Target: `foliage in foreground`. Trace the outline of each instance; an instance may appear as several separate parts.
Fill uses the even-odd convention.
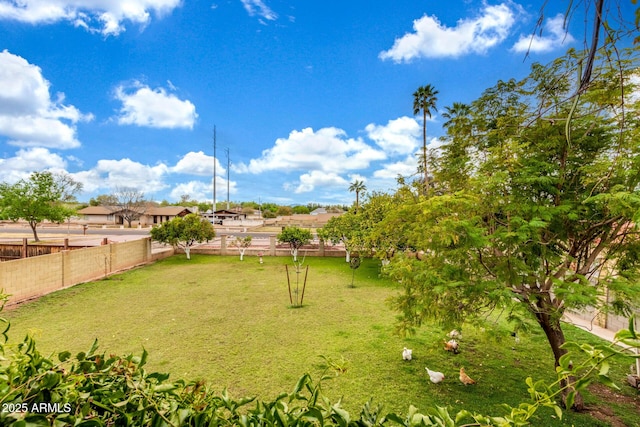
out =
[[[188,381],[170,381],[168,374],[146,372],[144,368],[148,354],[143,350],[141,356],[116,356],[97,352],[97,341],[86,351],[73,356],[67,351],[59,353],[56,361],[39,353],[34,340],[29,335],[17,346],[7,345],[8,322],[1,318],[0,351],[3,357],[0,366],[0,425],[15,426],[59,425],[90,426],[132,425],[139,426],[259,426],[380,426],[384,425],[419,426],[524,426],[540,406],[554,407],[558,416],[563,415],[554,401],[560,391],[556,386],[567,374],[579,377],[578,388],[585,388],[595,377],[609,384],[607,359],[620,353],[613,345],[590,346],[582,345],[571,349],[573,368],[567,358],[558,369],[559,381],[551,385],[527,379],[532,401],[507,410],[507,414],[498,418],[461,411],[453,415],[444,407],[432,408],[422,415],[412,405],[405,414],[383,413],[381,407],[373,407],[370,402],[363,405],[359,415],[353,416],[341,407],[340,401],[332,402],[322,395],[322,383],[330,378],[330,366],[317,384],[308,374],[303,375],[290,393],[282,393],[270,401],[248,398],[234,399],[227,392],[215,393],[204,382]],[[640,344],[631,320],[629,330],[619,332],[616,339],[637,348]]]

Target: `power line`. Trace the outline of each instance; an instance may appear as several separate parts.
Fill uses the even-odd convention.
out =
[[[216,127],[214,124],[213,141],[213,192],[212,211],[212,215],[215,220],[216,202]]]

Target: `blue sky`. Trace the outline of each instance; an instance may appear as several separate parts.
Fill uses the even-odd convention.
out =
[[[420,85],[431,84],[439,91],[437,105],[439,112],[454,102],[470,102],[500,79],[524,78],[533,62],[547,63],[570,48],[584,48],[584,15],[574,15],[566,32],[562,27],[567,2],[466,1],[262,0],[0,0],[0,181],[14,182],[36,170],[66,171],[83,184],[81,202],[123,186],[141,189],[148,199],[176,201],[184,194],[201,201],[212,200],[213,132],[217,130],[217,201],[232,200],[273,202],[281,204],[351,204],[354,198],[347,188],[356,179],[363,180],[368,190],[393,191],[397,174],[408,176],[416,172],[416,152],[421,145],[421,118],[412,116],[412,94]],[[426,128],[433,147],[442,133],[440,113],[434,112]],[[546,2],[542,32],[532,37],[542,4]],[[632,16],[632,2],[622,1],[623,15]]]

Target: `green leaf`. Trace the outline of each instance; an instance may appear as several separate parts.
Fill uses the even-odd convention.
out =
[[[571,408],[573,405],[575,400],[575,396],[576,392],[574,391],[570,391],[567,395],[565,402],[566,409],[567,408]]]
[[[68,360],[71,356],[71,353],[68,351],[63,351],[58,354],[58,358],[60,362],[64,362]]]
[[[386,415],[386,419],[396,423],[400,425],[406,426],[406,421],[405,423],[406,418],[402,417],[395,413],[390,413]]]
[[[48,427],[50,424],[47,419],[46,416],[42,415],[29,415],[24,418],[25,425],[23,426],[28,427]]]
[[[304,374],[298,381],[295,386],[293,390],[292,394],[298,393],[303,390],[304,386],[308,383],[310,378],[309,374]]]
[[[603,375],[598,375],[598,378],[599,382],[603,384],[616,390],[620,390],[619,386],[613,382],[613,380],[607,376]]]
[[[554,405],[553,407],[556,415],[558,418],[558,419],[562,420],[563,415],[563,411],[562,410],[558,405]]]
[[[168,383],[164,383],[166,384],[161,384],[154,387],[153,389],[155,392],[162,393],[167,393],[176,390],[177,386],[176,384]]]

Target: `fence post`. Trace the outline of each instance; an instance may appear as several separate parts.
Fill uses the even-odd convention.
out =
[[[152,256],[152,245],[151,238],[149,237],[146,238],[145,247],[145,253],[143,258],[144,262],[147,262]]]
[[[66,250],[70,249],[69,248],[69,240],[70,239],[66,238],[64,240],[64,245],[63,249]]]
[[[275,235],[271,235],[270,238],[270,255],[272,256],[276,256],[276,237]]]
[[[221,255],[226,257],[227,253],[226,235],[221,235]]]
[[[320,257],[324,257],[325,255],[325,243],[323,239],[319,239],[319,255]]]
[[[28,240],[27,238],[23,238],[22,248],[21,253],[21,258],[27,258],[28,254]]]

